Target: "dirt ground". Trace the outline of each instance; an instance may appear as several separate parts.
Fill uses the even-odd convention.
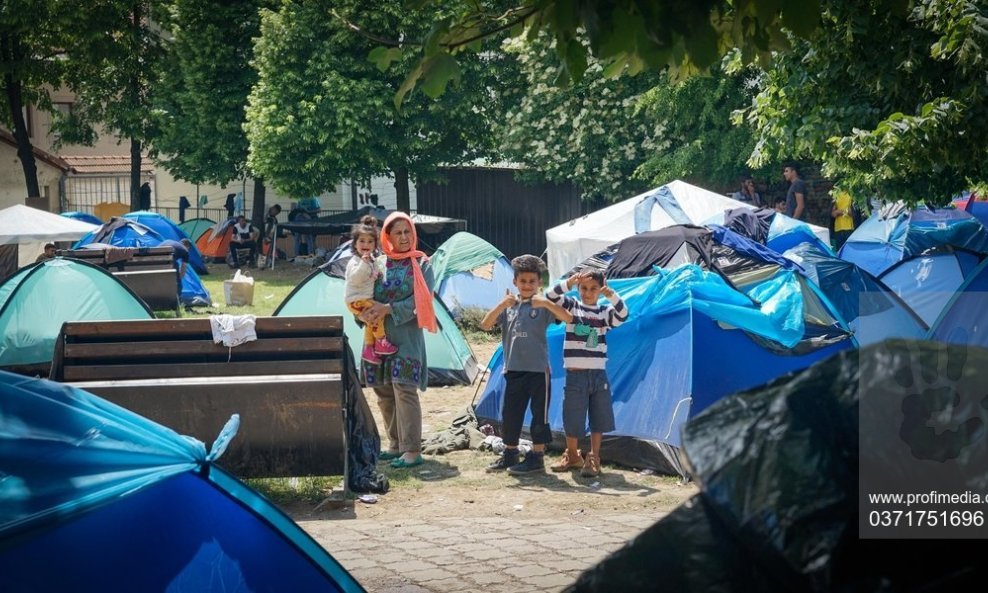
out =
[[[379,463],[379,470],[390,478],[391,490],[370,504],[358,500],[350,507],[339,508],[329,504],[305,508],[295,505],[289,511],[296,517],[306,519],[331,518],[342,513],[362,518],[395,518],[414,519],[511,516],[515,518],[545,518],[595,513],[630,513],[651,516],[669,511],[698,491],[694,484],[682,484],[678,478],[605,464],[599,477],[590,479],[581,477],[579,471],[555,473],[548,470],[543,474],[515,477],[505,473],[487,474],[484,468],[497,458],[492,452],[462,450],[439,456],[426,456],[424,464],[414,468],[398,470],[390,468],[386,462]],[[424,435],[446,429],[484,388],[479,379],[474,385],[429,389],[422,396]],[[471,346],[480,364],[485,366],[498,343],[494,341],[474,342]],[[380,433],[384,432],[374,392],[366,388],[365,394],[377,421]],[[551,464],[559,454],[551,452],[546,458]]]

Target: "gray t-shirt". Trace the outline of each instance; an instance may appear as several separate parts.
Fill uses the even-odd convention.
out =
[[[801,220],[805,219],[806,211],[806,207],[808,204],[808,199],[805,182],[801,179],[797,179],[791,183],[787,193],[785,214],[788,216],[793,217],[797,206],[797,202],[795,196],[798,193],[803,195],[804,203],[804,208],[800,218]]]
[[[504,361],[503,371],[544,372],[548,366],[546,328],[555,321],[554,315],[545,308],[533,308],[529,301],[524,301],[504,310],[497,319],[497,324],[502,328],[502,342]]]

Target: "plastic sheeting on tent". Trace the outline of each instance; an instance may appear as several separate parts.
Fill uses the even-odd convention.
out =
[[[434,297],[433,301],[439,329],[436,333],[424,331],[428,369],[428,386],[472,384],[479,372],[478,363],[450,314],[439,299]],[[353,315],[346,307],[344,300],[344,282],[342,278],[329,275],[325,270],[332,264],[326,264],[314,271],[292,291],[274,312],[274,316],[339,315],[344,318],[344,331],[351,345],[363,344],[363,329],[358,326]]]
[[[952,208],[933,209],[921,207],[911,211],[899,205],[891,205],[872,214],[848,239],[840,251],[841,258],[856,264],[879,279],[895,292],[929,325],[933,324],[953,295],[988,252],[988,231],[972,214]]]
[[[796,271],[779,268],[773,277],[747,288],[747,295],[733,288],[718,274],[688,263],[671,271],[660,270],[652,277],[608,280],[608,284],[623,298],[630,312],[627,322],[608,333],[608,371],[616,423],[613,434],[658,442],[661,457],[628,459],[618,450],[602,450],[602,457],[630,465],[684,474],[676,449],[681,445],[680,430],[686,421],[730,393],[760,385],[790,371],[802,369],[841,350],[855,346],[843,328],[832,328],[844,337],[804,351],[792,348],[819,339],[819,331],[805,323],[804,285]],[[555,433],[562,432],[562,404],[565,381],[562,352],[565,327],[561,324],[550,327],[547,334],[551,372],[550,425]],[[503,360],[500,348],[489,363],[491,377],[475,408],[478,418],[499,422],[504,391]],[[765,347],[768,340],[776,344],[774,348]]]
[[[124,218],[136,221],[154,230],[164,239],[178,241],[187,238],[192,239],[175,223],[165,216],[158,213],[145,211],[127,213]],[[194,242],[190,250],[189,264],[200,274],[209,274],[208,270]]]
[[[963,285],[959,288],[929,332],[930,339],[952,344],[973,345],[988,348],[988,259],[985,259],[970,275]]]
[[[142,248],[159,246],[165,239],[153,229],[131,219],[122,217],[115,218],[84,237],[76,244],[74,248],[104,249],[108,246],[120,248]],[[208,306],[212,304],[210,295],[193,267],[189,266],[186,270],[186,274],[182,277],[179,292],[180,301],[187,306]]]
[[[236,433],[237,420],[232,418],[208,455],[203,444],[77,388],[0,372],[0,466],[5,474],[0,496],[0,582],[6,592],[48,591],[107,592],[155,591],[178,592],[286,591],[337,592],[364,591],[342,566],[274,505],[214,463]]]
[[[487,311],[497,305],[504,297],[505,291],[513,289],[513,270],[509,261],[498,249],[483,239],[467,232],[459,232],[442,244],[430,259],[437,287],[436,294],[455,317],[464,309],[471,308]]]
[[[785,252],[784,256],[802,267],[806,274],[822,291],[854,334],[857,341],[861,347],[891,338],[923,339],[928,331],[926,325],[901,298],[881,282],[854,264],[823,252],[811,244],[803,244]]]
[[[68,321],[79,321],[149,319],[154,317],[143,301],[126,286],[102,268],[78,260],[55,258],[24,268],[0,286],[0,367],[23,368],[50,363],[53,357],[56,341],[63,324]]]
[[[186,221],[178,225],[181,230],[188,236],[193,243],[196,243],[201,236],[212,228],[217,223],[207,218],[195,218]]]
[[[915,458],[899,433],[900,423],[889,419],[891,406],[875,406],[876,399],[902,404],[901,375],[917,373],[938,377],[938,388],[956,387],[957,377],[947,377],[937,365],[941,360],[966,359],[965,374],[988,384],[988,352],[979,349],[939,348],[930,343],[894,340],[854,352],[844,352],[795,375],[725,399],[686,426],[683,448],[701,491],[586,573],[565,590],[569,593],[611,592],[642,593],[657,590],[721,593],[744,593],[757,591],[819,593],[842,591],[877,593],[899,591],[938,593],[981,590],[988,575],[982,545],[952,536],[962,532],[974,537],[975,527],[943,531],[940,539],[870,539],[859,537],[859,527],[866,517],[861,493],[908,492],[887,486],[871,489],[862,479],[877,478],[875,484],[917,483],[917,472],[937,472],[935,491],[961,495],[982,490],[981,483],[959,483],[961,475],[984,476],[979,465],[986,458],[985,438],[973,438],[965,453],[948,463],[924,461]],[[985,411],[967,409],[973,414],[954,412],[956,418],[984,417]],[[915,492],[931,492],[929,486],[916,487]],[[878,425],[881,432],[863,429]]]
[[[825,244],[808,223],[792,218],[768,208],[753,209],[749,208],[742,208],[719,213],[704,222],[708,225],[722,225],[777,252],[782,253],[805,243],[809,243],[821,251],[830,254],[834,253],[829,243]]]
[[[546,230],[549,274],[551,278],[557,278],[592,255],[625,238],[640,232],[656,230],[677,224],[702,224],[727,210],[752,207],[742,202],[677,180],[660,187]],[[826,228],[810,225],[811,229],[825,244],[829,245],[829,232]]]
[[[59,215],[72,219],[100,226],[105,222],[92,214],[79,211],[73,211],[71,212],[63,212]]]

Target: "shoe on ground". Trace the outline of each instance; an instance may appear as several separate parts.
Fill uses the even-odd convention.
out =
[[[374,345],[374,350],[376,354],[386,356],[395,354],[398,350],[398,347],[392,343],[386,338],[381,339],[376,341]]]
[[[581,472],[581,477],[596,477],[600,475],[601,471],[599,459],[591,453],[587,455],[585,463],[583,465]]]
[[[486,467],[486,473],[492,473],[506,470],[519,463],[519,455],[517,450],[510,453],[508,449],[494,462]]]
[[[544,453],[538,453],[532,452],[525,455],[524,461],[508,468],[507,473],[514,475],[536,473],[545,471]]]
[[[378,354],[374,350],[373,346],[369,344],[364,346],[361,357],[364,360],[372,364],[377,365],[381,364],[382,360]]]
[[[379,460],[384,461],[388,461],[396,459],[400,457],[401,453],[397,451],[383,450],[379,453]]]
[[[551,467],[552,471],[557,472],[563,472],[575,469],[581,469],[584,465],[584,460],[580,451],[578,449],[575,454],[571,453],[567,448],[563,454],[559,461]]]

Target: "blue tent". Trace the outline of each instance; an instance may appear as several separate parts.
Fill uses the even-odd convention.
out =
[[[124,218],[114,218],[98,229],[86,235],[75,244],[74,248],[103,248],[107,246],[124,248],[128,247],[135,248],[154,247],[159,245],[166,239],[149,227],[130,219]],[[209,306],[212,302],[211,297],[193,267],[189,265],[181,282],[180,299],[186,306]]]
[[[664,251],[677,257],[688,251],[703,266],[688,262],[670,271],[652,267],[650,276],[606,281],[624,298],[630,313],[628,321],[608,334],[608,368],[617,428],[613,435],[658,442],[658,457],[636,460],[633,465],[686,474],[677,457],[683,423],[725,396],[766,383],[786,373],[803,368],[856,344],[834,310],[794,265],[775,254],[758,255],[756,249],[766,249],[722,229],[729,239],[750,252],[725,250],[725,244],[708,230],[689,227],[681,231],[686,240],[678,248],[673,244],[663,246]],[[564,326],[555,324],[548,332],[551,379],[550,425],[555,432],[562,432],[562,405],[565,376],[562,358]],[[491,378],[476,406],[477,417],[499,423],[504,386],[500,348],[489,363]],[[602,450],[603,458],[622,462],[622,452]],[[647,241],[647,233],[625,240],[635,242]],[[653,233],[667,236],[676,233],[675,228]]]
[[[513,290],[513,270],[507,258],[492,245],[483,239],[467,232],[458,232],[440,246],[431,258],[437,288],[436,293],[454,316],[459,316],[464,309],[479,309],[485,312],[495,306],[504,297],[506,290]]]
[[[965,282],[958,290],[930,331],[930,339],[948,343],[979,346],[988,348],[988,258],[973,271]]]
[[[140,211],[125,214],[124,218],[136,221],[145,226],[154,230],[164,239],[178,241],[189,238],[192,245],[189,249],[190,254],[189,263],[199,274],[209,274],[208,270],[200,253],[195,245],[195,239],[191,239],[178,225],[168,218],[156,212]]]
[[[881,209],[868,218],[849,238],[841,250],[840,257],[857,265],[879,279],[900,296],[928,325],[932,325],[943,310],[948,301],[988,253],[988,231],[972,214],[952,208],[934,209],[923,207],[910,211],[898,205]]]
[[[923,339],[928,331],[927,326],[905,302],[880,281],[854,264],[823,252],[811,244],[806,243],[784,252],[785,257],[800,265],[805,273],[821,290],[854,334],[857,341],[861,347],[891,338]]]
[[[4,468],[0,491],[0,579],[5,592],[51,591],[108,592],[156,591],[170,592],[291,591],[324,592],[363,591],[359,584],[318,544],[271,503],[214,463],[236,432],[237,418],[233,418],[208,454],[203,443],[182,435],[79,389],[49,381],[0,372],[0,468]]]
[[[61,213],[61,216],[93,224],[100,225],[104,224],[102,220],[92,214],[78,211],[74,211],[70,212],[65,212]]]

